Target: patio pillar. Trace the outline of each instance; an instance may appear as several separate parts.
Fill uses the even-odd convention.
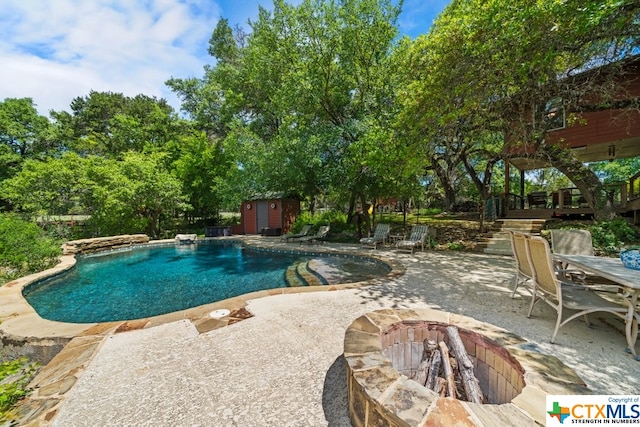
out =
[[[525,174],[524,170],[520,170],[520,197],[521,197],[520,201],[521,205],[521,209],[524,209],[524,205],[525,203],[524,199],[525,193]]]
[[[510,162],[506,160],[505,165],[505,195],[509,196],[510,190]]]

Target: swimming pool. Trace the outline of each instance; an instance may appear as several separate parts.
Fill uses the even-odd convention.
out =
[[[112,251],[89,256],[80,256],[74,268],[57,276],[42,280],[25,287],[23,295],[40,316],[46,319],[70,323],[92,323],[139,319],[178,311],[257,291],[288,286],[286,271],[301,263],[314,267],[312,272],[323,283],[356,282],[387,274],[390,269],[383,263],[362,257],[341,257],[304,253],[287,253],[246,248],[239,242],[204,242],[194,245],[137,246],[125,251]]]

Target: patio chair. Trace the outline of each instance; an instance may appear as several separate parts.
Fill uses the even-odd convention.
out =
[[[360,239],[360,243],[362,247],[370,247],[376,249],[378,244],[383,244],[387,241],[390,231],[390,224],[382,223],[378,223],[375,228],[373,236]]]
[[[549,244],[544,238],[537,236],[527,236],[526,241],[527,255],[532,271],[533,297],[527,317],[530,317],[535,304],[542,300],[557,311],[557,319],[551,340],[553,344],[560,328],[569,322],[579,317],[584,317],[585,322],[590,325],[588,314],[596,312],[608,312],[625,320],[628,308],[606,300],[586,287],[576,283],[560,280],[555,271]],[[563,308],[577,311],[563,320]],[[636,313],[635,325],[637,329],[638,316]]]
[[[551,247],[553,253],[571,255],[579,255],[594,256],[595,252],[593,246],[591,233],[588,230],[574,229],[569,230],[551,229]],[[580,282],[586,285],[614,285],[614,282],[596,275],[587,273],[572,266],[557,262],[556,266],[561,273],[563,275],[570,280]]]
[[[511,297],[514,298],[517,288],[531,279],[532,275],[531,267],[526,254],[526,242],[527,234],[520,232],[509,230],[509,234],[516,267],[516,277]]]
[[[571,230],[551,229],[551,244],[554,253],[570,254],[577,255],[586,255],[591,256],[595,255],[592,243],[592,238],[591,233],[587,230],[583,230],[577,229]]]
[[[423,252],[426,240],[428,236],[428,225],[423,225],[417,224],[412,227],[411,235],[410,233],[409,239],[403,240],[396,242],[396,248],[400,250],[409,250],[413,254],[414,250],[419,246]]]
[[[299,241],[301,245],[304,243],[312,244],[316,242],[324,242],[330,230],[330,225],[320,226],[317,233],[314,235],[309,235],[299,238]]]
[[[539,191],[537,192],[533,192],[527,195],[528,204],[530,209],[537,208],[546,208],[547,202],[547,195],[545,191]]]
[[[299,233],[289,233],[282,236],[281,235],[281,240],[285,240],[287,242],[291,239],[296,239],[301,238],[307,236],[311,229],[312,225],[310,224],[305,224],[302,228]]]

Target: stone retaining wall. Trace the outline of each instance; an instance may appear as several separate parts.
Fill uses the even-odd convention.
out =
[[[65,255],[71,255],[91,253],[100,251],[120,248],[137,244],[149,243],[149,237],[144,234],[137,234],[135,235],[125,235],[105,237],[84,239],[66,242],[62,247],[63,253]]]

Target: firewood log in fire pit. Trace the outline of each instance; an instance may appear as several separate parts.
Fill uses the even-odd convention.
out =
[[[449,342],[458,365],[458,371],[460,374],[462,381],[468,400],[475,403],[483,403],[484,397],[478,380],[473,371],[473,363],[471,361],[459,335],[458,329],[454,326],[449,326],[445,329],[449,338]]]
[[[476,403],[484,403],[484,396],[478,380],[473,371],[473,364],[467,353],[463,343],[455,326],[448,326],[446,330],[449,346],[443,341],[438,342],[427,339],[423,340],[424,349],[421,361],[413,378],[417,382],[443,396],[458,398]],[[462,383],[462,390],[458,390],[456,385]]]

